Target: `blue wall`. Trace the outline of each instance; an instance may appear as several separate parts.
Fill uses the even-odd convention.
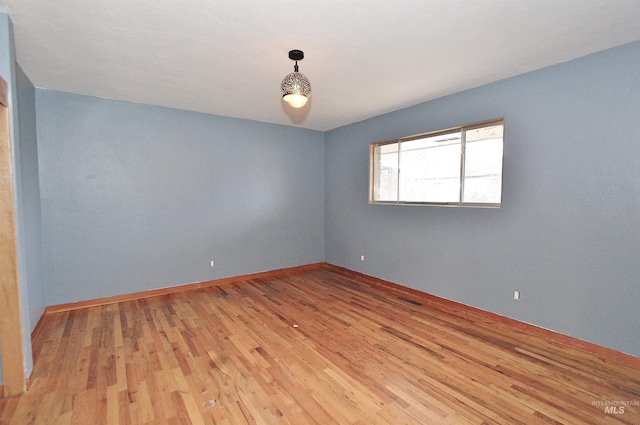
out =
[[[640,356],[640,172],[640,41],[624,46],[450,96],[327,132],[325,136],[325,261],[586,340]],[[368,205],[369,144],[376,141],[440,129],[504,116],[505,122],[503,208],[493,209]],[[514,290],[523,292],[519,303],[511,298]]]
[[[324,261],[324,156],[323,133],[289,127],[37,89],[36,98],[45,272],[48,304],[58,304]],[[212,259],[216,262],[215,268],[209,267]]]
[[[26,275],[20,276],[28,292],[27,312],[29,319],[29,324],[28,328],[30,332],[35,328],[46,306],[46,299],[43,268],[42,233],[38,162],[36,113],[35,104],[35,90],[33,85],[19,65],[16,65],[16,73],[17,93],[18,97],[19,129],[20,140],[19,144],[21,168],[21,197],[23,204],[23,219],[25,224],[23,230],[23,241],[27,255],[24,260]]]

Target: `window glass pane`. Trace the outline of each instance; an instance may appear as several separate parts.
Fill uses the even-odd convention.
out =
[[[379,201],[398,201],[398,143],[393,143],[374,147],[374,169],[373,174],[374,184],[373,188],[374,192],[374,200]]]
[[[464,196],[463,202],[476,203],[501,203],[502,173],[503,147],[503,124],[475,129],[467,130],[466,137]]]
[[[459,202],[460,191],[461,131],[446,134],[408,141],[401,143],[399,197],[400,201],[411,202]]]
[[[476,206],[499,207],[502,202],[502,183],[504,122],[500,119],[455,128],[371,144],[370,202],[432,204],[443,204],[463,206]]]

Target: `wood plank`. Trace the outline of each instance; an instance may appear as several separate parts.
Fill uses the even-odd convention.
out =
[[[12,158],[9,122],[9,111],[7,107],[0,105],[0,313],[0,348],[2,352],[2,360],[3,382],[4,387],[3,396],[7,397],[22,394],[26,389],[26,382],[22,333],[21,312],[19,288],[18,263],[15,208],[13,185]]]
[[[270,278],[276,276],[283,276],[314,270],[323,267],[325,263],[314,263],[310,264],[290,267],[286,268],[253,273],[239,276],[228,277],[205,281],[179,285],[131,293],[80,301],[76,302],[47,306],[45,310],[44,314],[80,309],[128,301],[139,300],[144,298],[153,297],[215,286],[227,283],[246,280],[253,278]]]
[[[401,293],[409,294],[423,300],[441,305],[446,305],[456,309],[460,309],[485,318],[493,324],[500,323],[523,331],[527,333],[547,338],[560,343],[564,346],[569,346],[611,359],[613,361],[622,362],[640,369],[640,358],[629,354],[563,334],[504,316],[433,295],[408,287],[331,264],[325,263],[324,267],[337,273],[357,279],[360,283],[375,286],[394,294]]]
[[[640,424],[640,370],[626,363],[613,362],[591,352],[491,320],[487,316],[426,298],[415,304],[399,298],[401,294],[332,268],[316,268],[295,274],[254,278],[111,305],[47,314],[33,341],[38,349],[31,390],[20,397],[0,401],[0,421],[4,425],[28,423],[157,424],[328,424],[379,425],[402,424]],[[605,412],[605,402],[626,402],[624,413]]]

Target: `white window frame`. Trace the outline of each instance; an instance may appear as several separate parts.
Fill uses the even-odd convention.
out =
[[[498,125],[502,125],[503,129],[502,148],[502,152],[504,152],[504,118],[499,118],[451,128],[381,141],[370,143],[370,167],[369,200],[369,204],[408,205],[426,205],[467,207],[500,208],[502,203],[504,155],[500,158],[501,162],[500,191],[500,201],[496,203],[470,202],[464,202],[465,166],[466,143],[465,136],[467,131],[487,127]],[[461,155],[459,175],[460,179],[460,185],[459,200],[454,202],[414,201],[390,200],[375,200],[376,157],[375,150],[381,146],[395,144],[399,146],[404,142],[461,132]],[[401,169],[398,169],[398,187],[400,184],[400,177]]]

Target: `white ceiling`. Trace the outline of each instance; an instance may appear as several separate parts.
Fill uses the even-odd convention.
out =
[[[0,0],[0,9],[13,19],[18,62],[37,87],[321,130],[327,130],[480,85],[640,39],[640,0],[212,0]],[[294,69],[287,53],[290,49],[303,49],[306,58],[299,63],[300,71],[312,81],[313,98],[302,110],[293,110],[280,99],[279,86],[283,77]]]

